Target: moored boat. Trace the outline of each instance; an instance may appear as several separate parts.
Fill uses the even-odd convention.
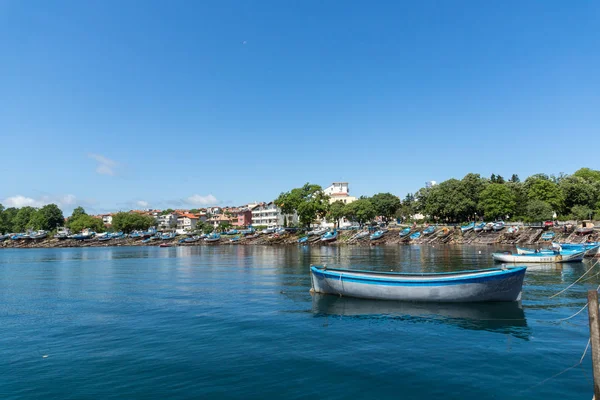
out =
[[[495,301],[515,301],[520,300],[524,275],[526,267],[498,268],[446,273],[416,274],[334,269],[321,266],[311,266],[311,280],[313,292],[344,296],[371,299],[422,302],[472,302]]]
[[[462,233],[464,233],[474,229],[475,225],[475,222],[472,222],[466,225],[462,226],[461,225],[461,229]]]
[[[523,254],[501,253],[494,253],[492,254],[494,261],[508,263],[558,263],[582,261],[586,251],[581,251],[579,252],[560,253],[550,254],[541,252],[532,254]]]
[[[500,220],[495,222],[492,227],[494,231],[499,231],[505,228],[506,225],[505,222]]]
[[[235,236],[232,238],[230,238],[230,242],[233,243],[239,242],[240,240],[240,236]]]
[[[67,239],[71,234],[70,230],[68,228],[64,227],[60,227],[57,229],[57,233],[54,236],[54,238],[61,240]]]
[[[183,239],[183,242],[186,243],[192,243],[196,242],[200,240],[200,236],[191,236],[193,237],[188,237]]]
[[[174,246],[170,243],[162,243],[158,246],[161,247],[171,247]]]
[[[408,227],[400,231],[399,235],[400,237],[404,237],[408,236],[411,232],[411,229],[412,228]]]
[[[429,235],[435,232],[436,228],[436,227],[432,225],[424,229],[422,232],[423,235]]]
[[[483,231],[483,230],[486,225],[486,223],[485,222],[481,222],[481,223],[474,225],[473,230],[475,232],[479,232]]]
[[[551,240],[555,237],[555,232],[546,232],[541,235],[541,239],[546,241]]]
[[[552,243],[553,248],[561,248],[565,250],[586,250],[586,257],[592,257],[596,255],[600,250],[600,242],[587,242],[578,244],[564,243],[556,243]]]
[[[203,239],[205,240],[203,241],[210,243],[219,241],[221,237],[221,235],[217,233],[212,233]]]
[[[377,231],[370,235],[370,240],[372,241],[377,240],[383,237],[384,234],[385,233],[380,230]]]
[[[409,238],[412,240],[415,240],[420,238],[421,234],[421,232],[416,232],[412,234],[411,234]]]
[[[489,222],[491,223],[486,223],[484,227],[483,226],[483,231],[488,232],[493,230],[494,224],[493,222]]]
[[[328,232],[321,236],[320,241],[323,242],[331,242],[337,240],[338,234],[337,230],[332,231],[334,232]]]
[[[239,233],[237,229],[232,229],[230,230],[225,232],[224,234],[227,235],[237,235]]]

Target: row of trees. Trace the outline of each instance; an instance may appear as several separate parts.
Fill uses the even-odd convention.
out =
[[[478,174],[470,173],[461,179],[450,179],[428,188],[422,188],[415,193],[409,193],[402,201],[395,195],[388,193],[380,193],[370,197],[363,197],[349,204],[339,201],[329,204],[329,199],[323,192],[321,186],[308,183],[301,187],[281,194],[274,202],[286,215],[297,211],[301,227],[306,227],[316,220],[323,218],[338,222],[343,218],[360,223],[368,222],[379,216],[388,221],[393,218],[412,220],[418,215],[431,222],[462,222],[481,219],[490,220],[501,218],[526,221],[540,221],[552,219],[555,213],[558,219],[581,219],[600,218],[600,171],[583,168],[570,175],[549,176],[544,174],[532,175],[522,182],[515,173],[508,180],[500,175],[492,174],[490,178],[485,178]]]

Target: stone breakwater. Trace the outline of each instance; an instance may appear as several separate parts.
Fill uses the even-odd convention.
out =
[[[371,241],[368,236],[360,239],[353,239],[357,231],[340,231],[336,242],[322,243],[319,237],[311,237],[305,245],[314,246],[338,246],[343,245],[366,246],[422,244],[438,245],[449,244],[492,245],[498,244],[507,245],[538,246],[550,246],[550,241],[542,240],[542,233],[547,232],[555,232],[554,241],[572,243],[582,243],[587,240],[596,241],[600,240],[600,232],[596,231],[587,235],[579,235],[572,231],[567,233],[563,229],[545,230],[537,228],[522,228],[516,233],[509,233],[507,229],[497,232],[477,232],[471,231],[463,233],[459,228],[449,227],[445,229],[441,226],[433,234],[423,236],[416,240],[399,236],[400,229],[391,229],[379,240]],[[182,236],[169,240],[160,240],[144,243],[139,239],[126,238],[101,241],[94,239],[80,241],[69,239],[61,240],[50,238],[39,240],[6,240],[0,244],[0,248],[43,248],[88,247],[131,246],[156,246],[167,243],[173,246],[204,246],[227,245],[297,245],[297,240],[304,235],[286,233],[282,235],[256,235],[249,237],[242,237],[239,241],[231,242],[232,236],[223,235],[219,242],[207,243],[202,240],[190,243],[178,243]]]

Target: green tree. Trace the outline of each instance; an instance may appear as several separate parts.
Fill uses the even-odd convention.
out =
[[[82,215],[87,215],[83,207],[79,206],[74,209],[70,218],[72,218],[74,219]]]
[[[34,229],[38,230],[41,229],[49,231],[55,229],[59,226],[64,225],[64,217],[62,212],[57,205],[53,204],[49,204],[44,206],[36,211],[31,217],[29,225]]]
[[[8,208],[3,210],[0,214],[0,233],[15,233],[14,224],[14,220],[19,210],[13,207]]]
[[[552,219],[553,213],[553,209],[551,205],[546,202],[541,200],[533,199],[528,202],[527,207],[527,217],[530,221],[535,222],[539,222]]]
[[[519,183],[520,181],[519,176],[516,174],[512,174],[511,178],[510,178],[509,182],[515,183]]]
[[[344,210],[344,216],[350,220],[358,222],[361,226],[365,223],[370,221],[374,219],[377,213],[375,208],[369,199],[365,198],[361,198],[351,203],[345,205]]]
[[[231,223],[227,222],[221,222],[220,224],[219,222],[218,229],[219,231],[224,232],[228,230],[232,227]]]
[[[339,222],[345,215],[345,203],[339,200],[330,204],[327,216],[328,219],[334,221],[336,227],[339,227]]]
[[[528,198],[526,189],[523,183],[511,181],[505,184],[511,191],[514,197],[515,202],[515,206],[513,212],[509,215],[517,217],[524,217],[527,212],[527,208]]]
[[[32,217],[36,211],[36,209],[30,206],[26,206],[19,209],[13,220],[13,229],[18,232],[24,232],[26,229],[31,228],[30,222]]]
[[[401,204],[400,199],[396,196],[390,193],[378,193],[370,198],[371,203],[375,209],[377,215],[383,217],[386,222],[394,217],[396,211],[400,208]]]
[[[600,183],[600,170],[593,170],[589,168],[581,168],[574,173],[573,176],[581,178],[591,183]]]
[[[593,211],[590,207],[583,205],[576,205],[572,207],[571,214],[578,220],[582,220],[591,219],[591,218],[594,214],[594,209]]]
[[[489,182],[478,174],[468,173],[461,181],[461,189],[464,194],[466,203],[464,211],[467,217],[477,214],[481,215],[483,211],[479,206],[480,194],[489,184]]]
[[[559,186],[562,191],[565,200],[564,203],[566,209],[570,210],[577,205],[586,206],[590,208],[594,206],[598,197],[598,190],[592,182],[588,181],[581,177],[573,175],[562,179]]]
[[[516,203],[515,199],[515,195],[508,185],[497,183],[490,183],[482,192],[480,198],[480,204],[486,218],[493,219],[500,217],[502,218],[506,215],[514,215],[515,207]]]
[[[169,208],[169,209],[164,210],[160,212],[160,215],[164,215],[171,214],[175,211],[174,210]]]
[[[305,227],[309,227],[312,222],[318,218],[323,218],[327,213],[329,206],[329,197],[323,193],[321,186],[307,183],[302,188],[295,188],[288,192],[283,193],[273,202],[281,209],[284,214],[292,214],[297,211],[299,220],[301,226]]]
[[[156,224],[155,218],[145,215],[132,212],[120,212],[113,215],[112,224],[112,228],[117,231],[122,231],[126,233],[129,233],[135,230],[146,230]]]
[[[400,208],[396,212],[396,217],[403,219],[409,219],[413,217],[417,212],[417,204],[414,194],[408,193],[402,201]]]
[[[81,214],[74,218],[69,218],[69,227],[72,232],[79,232],[85,229],[90,229],[96,232],[103,232],[105,229],[102,219],[93,217],[86,214]]]
[[[538,174],[528,178],[525,182],[525,186],[527,190],[528,201],[539,200],[545,202],[550,205],[552,209],[558,213],[562,212],[564,205],[564,196],[558,184],[553,182],[545,175]]]
[[[492,174],[490,178],[490,182],[493,183],[504,184],[505,182],[504,178],[500,175],[498,175]]]
[[[465,187],[462,182],[456,179],[449,179],[431,188],[429,192],[425,206],[425,210],[427,214],[435,219],[439,219],[455,222],[468,220],[473,214],[472,213],[476,206],[466,192]]]

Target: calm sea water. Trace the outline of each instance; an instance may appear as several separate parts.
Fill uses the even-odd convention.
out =
[[[531,267],[526,274],[522,305],[413,305],[310,295],[309,265],[323,263],[332,266],[401,271],[442,271],[490,267],[490,247],[439,247],[397,246],[369,248],[343,247],[303,248],[287,247],[217,246],[173,248],[117,248],[0,250],[0,398],[7,399],[63,398],[68,399],[159,399],[216,398],[220,399],[311,398],[376,398],[525,399],[576,399],[592,397],[591,362],[588,354],[583,364],[547,381],[552,376],[579,362],[588,338],[587,311],[566,323],[556,321],[572,314],[585,304],[585,290],[598,286],[596,275],[559,297],[548,298],[580,277],[590,266],[591,262]]]

